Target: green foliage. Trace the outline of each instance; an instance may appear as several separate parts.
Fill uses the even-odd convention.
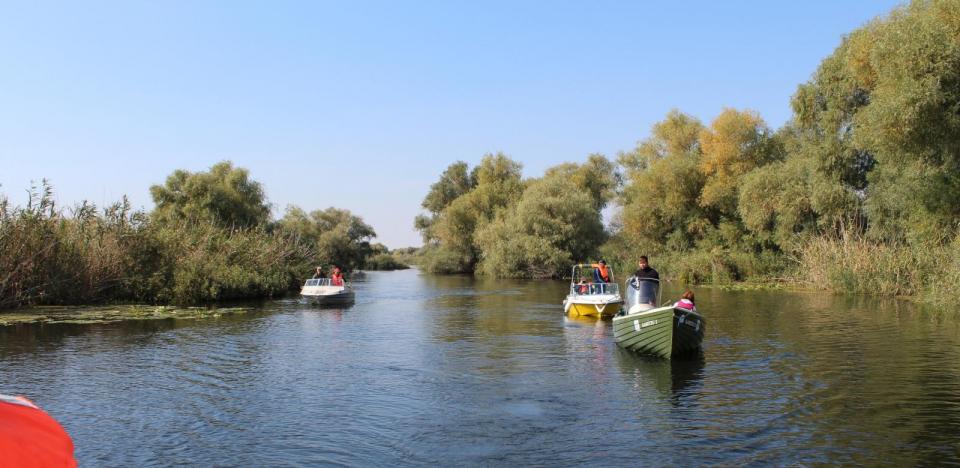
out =
[[[364,265],[364,269],[371,270],[396,270],[407,269],[410,267],[399,260],[393,255],[389,253],[377,253],[367,258]]]
[[[370,245],[370,252],[368,256],[364,261],[363,268],[367,270],[391,270],[408,269],[409,265],[397,257],[410,258],[405,256],[415,253],[417,249],[410,250],[406,249],[399,249],[395,252],[391,252],[384,244],[378,243]]]
[[[297,206],[288,206],[285,216],[278,222],[279,230],[295,235],[314,249],[316,263],[323,265],[336,265],[349,272],[362,266],[367,258],[373,252],[369,241],[376,236],[374,229],[349,211],[330,207],[324,210],[314,210],[308,214]]]
[[[602,155],[591,154],[584,164],[567,163],[549,169],[543,179],[522,182],[520,164],[501,154],[486,156],[467,178],[467,165],[459,163],[450,166],[432,187],[422,206],[431,211],[429,216],[421,215],[414,222],[429,243],[418,259],[419,266],[433,273],[478,273],[504,277],[548,277],[561,274],[573,261],[594,254],[605,239],[600,212],[614,196],[621,180],[614,164]]]
[[[26,207],[10,209],[6,201],[0,202],[0,272],[0,309],[35,304],[87,304],[122,301],[192,304],[228,299],[275,296],[284,293],[299,283],[301,274],[309,269],[310,251],[294,238],[277,233],[269,233],[262,228],[230,229],[199,221],[151,222],[144,213],[132,212],[126,199],[101,211],[87,203],[76,206],[68,216],[54,207],[51,188],[45,182],[42,190],[33,190]]]
[[[793,102],[798,122],[811,136],[804,141],[812,147],[821,172],[851,190],[858,190],[864,202],[856,213],[846,213],[846,218],[865,217],[870,235],[877,239],[909,241],[915,243],[941,243],[953,237],[960,215],[960,157],[960,59],[960,3],[948,0],[915,1],[895,10],[887,19],[877,20],[850,34],[830,57],[824,60],[813,79],[798,90]]]
[[[151,214],[156,222],[176,222],[184,220],[193,220],[216,223],[221,226],[243,228],[264,225],[269,220],[270,208],[266,202],[261,185],[249,178],[247,169],[234,168],[231,162],[226,161],[215,164],[206,172],[193,173],[179,169],[168,177],[164,185],[154,185],[149,189],[157,208]]]
[[[706,177],[700,196],[700,205],[715,210],[715,216],[734,220],[737,215],[738,188],[744,176],[751,171],[782,157],[774,146],[775,142],[771,137],[769,129],[757,113],[752,111],[741,112],[731,109],[724,109],[708,128],[702,129],[699,138],[701,153],[699,168]]]
[[[651,137],[639,143],[634,152],[621,154],[619,161],[627,167],[628,182],[621,195],[623,234],[633,239],[633,244],[650,246],[668,244],[670,249],[679,250],[691,247],[708,222],[704,211],[698,204],[705,178],[700,169],[700,148],[696,138],[703,128],[699,121],[677,111],[671,111],[666,120],[654,125]]]
[[[578,170],[550,170],[545,178],[532,182],[524,192],[518,204],[477,232],[477,244],[483,254],[480,272],[499,277],[547,277],[560,276],[575,261],[593,256],[606,237],[597,204],[605,204],[606,200],[597,201],[591,195],[591,191],[576,182],[587,184],[585,179],[569,178],[570,173],[576,174]],[[590,168],[590,162],[583,167]]]
[[[434,240],[441,247],[427,257],[423,265],[428,271],[452,273],[473,272],[481,254],[475,243],[475,233],[496,218],[499,213],[518,201],[523,191],[523,185],[521,181],[521,165],[502,154],[493,155],[486,155],[474,170],[471,178],[475,183],[472,189],[449,202],[441,212],[435,214],[429,224],[429,235],[424,235]],[[453,170],[448,168],[445,177]]]
[[[451,274],[466,273],[466,265],[473,259],[467,258],[462,254],[438,245],[430,245],[424,247],[420,255],[420,259],[419,266],[424,270],[432,273],[441,274]]]
[[[299,243],[295,237],[281,233],[269,233],[262,228],[250,228],[245,230],[223,229],[206,223],[180,222],[181,223],[151,225],[143,234],[144,241],[152,243],[155,249],[136,249],[133,253],[138,260],[154,267],[139,272],[146,282],[137,299],[155,303],[194,304],[225,300],[282,295],[299,284],[304,273],[310,270],[311,251],[308,246]]]

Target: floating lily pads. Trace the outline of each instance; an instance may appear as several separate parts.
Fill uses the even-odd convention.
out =
[[[7,312],[0,312],[0,326],[24,323],[58,323],[85,324],[106,323],[127,320],[144,320],[177,318],[186,319],[215,318],[228,314],[245,313],[252,309],[241,307],[217,308],[132,305],[113,306],[80,307],[70,306],[46,306]]]

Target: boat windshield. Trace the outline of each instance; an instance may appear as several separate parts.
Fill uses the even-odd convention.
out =
[[[305,286],[331,286],[331,278],[318,278],[316,279],[310,279],[306,280]]]
[[[652,306],[656,306],[659,292],[659,280],[651,278],[639,278],[633,277],[627,282],[626,305],[627,309],[636,304],[648,304]]]
[[[571,285],[570,290],[570,294],[583,295],[619,295],[619,285],[615,283],[588,283],[584,282]]]

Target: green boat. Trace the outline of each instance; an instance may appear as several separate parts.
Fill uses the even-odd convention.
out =
[[[701,348],[705,329],[705,322],[701,313],[672,305],[657,307],[659,292],[659,282],[654,279],[639,279],[635,277],[628,280],[626,290],[626,303],[622,312],[613,318],[613,330],[616,343],[623,348],[640,353],[650,354],[666,358],[695,352]]]

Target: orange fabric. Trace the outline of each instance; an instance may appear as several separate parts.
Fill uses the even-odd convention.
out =
[[[591,264],[592,267],[598,269],[601,277],[604,281],[609,281],[610,277],[609,275],[608,268],[606,265],[602,265],[598,263],[594,263],[596,264]]]
[[[74,446],[69,436],[59,423],[46,413],[38,408],[0,401],[0,468],[33,468],[76,467],[77,463],[73,456]]]

